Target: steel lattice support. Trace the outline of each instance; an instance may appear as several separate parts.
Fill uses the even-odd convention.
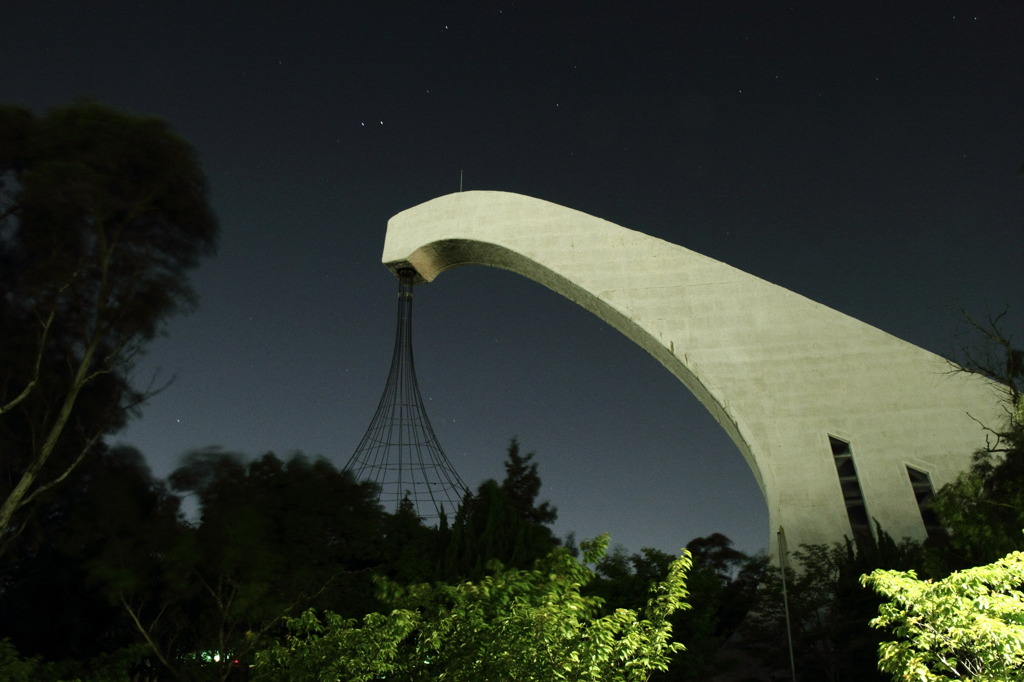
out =
[[[468,489],[451,464],[442,448],[430,423],[417,382],[412,351],[412,307],[414,270],[399,271],[398,315],[395,346],[388,379],[377,409],[364,436],[344,468],[351,471],[357,479],[374,481],[379,487],[379,499],[388,511],[394,511],[407,496],[420,518],[429,523],[438,521],[443,512],[450,521]]]

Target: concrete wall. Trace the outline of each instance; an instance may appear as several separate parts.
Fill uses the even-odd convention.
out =
[[[769,514],[770,546],[774,552],[777,528],[784,527],[788,546],[841,540],[851,529],[828,436],[850,443],[867,512],[896,537],[923,538],[925,530],[905,466],[927,472],[936,490],[969,466],[971,453],[984,444],[984,432],[976,420],[995,425],[1001,417],[997,387],[976,376],[951,372],[947,360],[792,292],[687,249],[562,206],[510,193],[473,191],[444,196],[399,213],[389,221],[382,261],[392,270],[411,265],[424,281],[432,281],[445,269],[470,263],[505,268],[537,281],[594,313],[648,351],[692,391],[736,443],[763,491]]]

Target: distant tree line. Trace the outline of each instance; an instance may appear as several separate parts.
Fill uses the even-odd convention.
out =
[[[451,524],[426,527],[407,504],[388,514],[378,505],[373,484],[359,482],[324,459],[296,454],[285,460],[269,453],[248,462],[238,454],[212,449],[191,452],[165,482],[152,477],[140,452],[123,446],[103,450],[69,476],[60,493],[36,508],[47,524],[26,530],[4,558],[0,588],[0,632],[21,656],[51,663],[35,668],[36,679],[146,679],[243,679],[260,651],[288,639],[289,620],[305,613],[330,613],[347,620],[390,609],[394,601],[380,581],[393,586],[438,585],[494,580],[505,571],[520,571],[521,578],[546,561],[568,561],[589,578],[573,580],[593,619],[607,617],[622,608],[640,612],[648,606],[650,586],[669,580],[676,557],[651,548],[632,555],[620,547],[605,556],[601,550],[580,556],[573,542],[560,542],[549,529],[556,509],[536,500],[541,481],[532,454],[522,455],[515,440],[508,448],[504,481],[486,481],[464,501]],[[693,568],[687,572],[693,608],[664,616],[677,633],[663,642],[686,641],[687,653],[709,659],[744,616],[755,593],[754,579],[734,575],[749,560],[722,535],[691,542]],[[186,496],[199,501],[199,519],[186,521],[180,506]],[[696,670],[678,679],[700,679]]]

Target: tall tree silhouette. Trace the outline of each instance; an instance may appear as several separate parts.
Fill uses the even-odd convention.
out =
[[[484,574],[490,562],[497,561],[508,567],[525,568],[548,553],[558,543],[548,525],[556,519],[556,509],[546,502],[536,505],[536,499],[542,483],[532,454],[520,456],[518,442],[513,438],[508,449],[508,458],[505,463],[506,477],[500,484],[492,479],[484,482],[475,494],[466,496],[451,527],[451,537],[441,572],[444,578],[477,578]]]
[[[532,461],[535,453],[520,455],[520,448],[517,439],[513,438],[510,443],[505,464],[506,477],[501,485],[502,490],[506,493],[513,508],[522,519],[535,524],[551,524],[557,519],[557,509],[545,501],[538,506],[536,500],[540,490],[541,482],[536,463]]]
[[[0,280],[4,296],[0,300],[0,468],[0,553],[24,525],[26,508],[69,475],[105,434],[121,426],[146,393],[133,388],[127,379],[134,357],[158,334],[167,318],[195,301],[187,273],[215,249],[217,225],[208,201],[205,181],[192,148],[159,119],[137,116],[87,102],[56,109],[39,118],[19,107],[0,107]]]

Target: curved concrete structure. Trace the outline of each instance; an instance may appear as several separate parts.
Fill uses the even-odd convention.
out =
[[[792,292],[690,250],[562,206],[511,193],[473,191],[443,196],[397,214],[389,222],[382,261],[394,271],[410,265],[428,283],[449,267],[478,263],[510,270],[537,281],[597,315],[649,352],[692,391],[723,427],[742,453],[762,490],[769,513],[769,544],[774,556],[777,529],[784,526],[787,545],[836,541],[864,529],[863,520],[876,518],[892,536],[922,538],[926,531],[918,501],[930,482],[936,490],[969,466],[971,453],[985,444],[980,423],[999,424],[1001,413],[997,386],[972,374],[952,373],[945,359]]]

